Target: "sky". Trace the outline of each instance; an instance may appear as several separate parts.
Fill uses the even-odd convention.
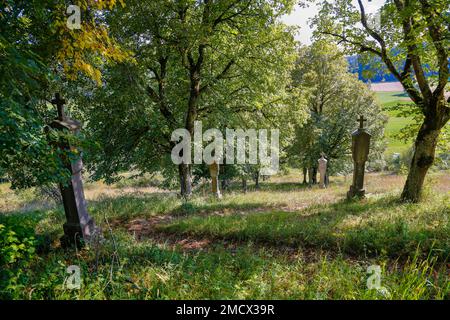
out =
[[[308,8],[302,8],[297,5],[294,11],[289,15],[284,17],[283,20],[286,24],[300,26],[300,30],[298,35],[296,36],[296,40],[300,41],[303,44],[311,44],[312,29],[308,26],[309,22],[308,20],[315,16],[318,13],[319,9],[317,5],[312,5]],[[367,13],[372,13],[377,11],[386,0],[373,0],[369,2],[368,0],[362,0]],[[357,1],[353,0],[354,6],[358,7]]]

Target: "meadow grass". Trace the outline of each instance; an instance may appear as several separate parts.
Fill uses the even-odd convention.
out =
[[[403,92],[375,92],[376,99],[383,109],[385,114],[389,117],[385,129],[385,137],[388,144],[385,153],[388,156],[394,153],[401,153],[406,151],[412,145],[412,141],[408,143],[397,138],[398,135],[401,129],[405,127],[412,122],[412,117],[401,117],[398,115],[398,111],[394,111],[389,108],[399,105],[406,105],[411,103],[411,101],[407,94]]]
[[[380,103],[385,106],[390,106],[395,105],[401,102],[407,103],[411,101],[410,100],[409,96],[404,92],[400,91],[387,91],[389,92],[377,91],[379,92],[375,92],[376,97],[379,103]]]
[[[90,213],[103,230],[103,241],[75,251],[62,249],[59,244],[64,218],[62,208],[55,206],[49,209],[17,211],[9,210],[0,216],[0,224],[22,227],[20,233],[32,234],[36,240],[36,254],[20,269],[8,266],[17,275],[12,282],[5,278],[0,280],[0,298],[5,299],[19,298],[24,299],[446,299],[450,298],[448,275],[450,197],[447,172],[433,173],[429,178],[425,202],[418,204],[402,204],[396,201],[405,177],[382,174],[367,175],[367,200],[349,202],[344,200],[349,181],[343,177],[333,177],[329,189],[308,188],[298,183],[300,176],[296,171],[288,175],[275,177],[262,183],[259,191],[250,186],[250,191],[244,194],[234,187],[219,200],[199,192],[187,203],[168,191],[127,193],[110,192],[104,184],[91,185],[92,189],[102,189],[106,195],[89,201]],[[68,275],[65,268],[70,265],[80,265],[82,273],[82,286],[80,290],[69,290],[63,284]],[[369,289],[367,267],[377,264],[381,269],[381,285],[384,289]],[[131,231],[131,227],[141,225],[145,227]],[[7,194],[11,200],[15,194]]]

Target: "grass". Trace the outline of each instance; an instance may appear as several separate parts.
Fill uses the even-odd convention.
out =
[[[437,205],[419,209],[398,205],[393,199],[382,197],[363,203],[349,203],[339,202],[333,205],[310,207],[295,213],[273,210],[266,212],[243,215],[235,214],[224,217],[220,216],[196,216],[163,226],[158,229],[170,233],[182,234],[187,236],[226,239],[244,242],[249,241],[277,246],[277,245],[317,247],[324,249],[363,256],[384,254],[395,257],[397,256],[413,254],[415,249],[419,244],[424,252],[435,251],[439,256],[447,257],[450,252],[450,245],[447,240],[450,229],[447,219],[450,212],[444,202],[450,199],[445,199]]]
[[[388,142],[387,150],[385,151],[386,155],[391,155],[394,153],[402,153],[407,150],[411,145],[403,141],[396,138],[401,129],[405,127],[411,123],[412,118],[399,117],[396,111],[386,110],[389,108],[395,106],[399,104],[407,104],[411,103],[411,101],[405,92],[376,92],[375,94],[378,102],[382,105],[384,111],[389,117],[388,122],[385,128],[385,136]]]
[[[409,118],[398,117],[390,116],[387,124],[385,128],[385,135],[388,141],[388,145],[386,151],[386,155],[391,155],[394,153],[398,153],[402,154],[410,148],[412,144],[406,143],[402,140],[396,138],[402,128],[404,128],[411,123],[411,119]]]
[[[384,106],[394,106],[399,103],[406,103],[410,102],[410,98],[409,97],[405,92],[395,91],[392,91],[388,92],[376,92],[376,96],[379,102],[380,103]]]
[[[198,194],[186,204],[173,193],[161,190],[150,192],[145,187],[137,187],[133,193],[119,192],[123,187],[93,184],[88,187],[90,213],[102,228],[104,238],[101,243],[76,251],[66,251],[59,246],[58,238],[62,235],[63,212],[60,207],[48,206],[31,212],[26,202],[36,200],[2,189],[2,198],[7,198],[11,208],[1,208],[0,224],[21,227],[36,239],[36,254],[24,265],[6,266],[18,274],[12,283],[6,278],[0,279],[0,298],[29,299],[446,299],[450,298],[448,274],[450,194],[449,172],[432,173],[429,180],[426,200],[420,204],[401,204],[396,201],[405,177],[371,173],[367,178],[367,199],[360,202],[343,200],[350,182],[343,177],[333,177],[329,189],[306,188],[298,183],[301,174],[293,172],[288,175],[276,177],[262,183],[260,191],[251,186],[246,195],[235,189],[225,194],[222,200]],[[68,290],[63,284],[68,275],[66,268],[70,265],[81,266],[82,286],[80,290]],[[381,269],[381,284],[386,290],[367,289],[367,267],[377,264]]]

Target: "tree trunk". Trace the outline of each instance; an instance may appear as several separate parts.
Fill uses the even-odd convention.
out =
[[[260,185],[259,187],[259,179],[260,173],[259,175],[259,170],[255,173],[254,177],[255,183],[255,189],[259,189]]]
[[[201,61],[204,57],[199,57],[199,61],[195,63],[191,60],[189,69],[190,77],[190,93],[188,102],[187,109],[185,116],[185,128],[190,134],[192,138],[194,135],[194,124],[198,116],[197,112],[197,108],[200,95],[200,75]],[[192,165],[183,163],[179,165],[179,173],[180,179],[181,195],[186,198],[190,197],[192,193]]]
[[[307,168],[308,176],[308,183],[309,187],[312,187],[313,183],[313,169],[311,168]]]
[[[435,155],[435,151],[441,127],[435,117],[431,119],[425,119],[419,130],[415,143],[414,150],[414,154],[411,163],[408,175],[401,197],[402,201],[412,202],[416,202],[420,201],[425,177],[428,170],[434,162]]]
[[[306,180],[307,172],[307,168],[304,167],[303,170],[303,182],[301,183],[306,184],[307,184],[307,178]]]
[[[225,191],[229,189],[230,181],[229,179],[225,178],[221,180],[222,191]]]
[[[192,138],[194,134],[194,123],[197,117],[197,106],[199,94],[199,85],[198,81],[192,85],[191,93],[188,104],[188,108],[186,116],[185,128],[190,134]],[[181,191],[181,195],[186,198],[190,197],[192,193],[192,165],[183,163],[179,165],[179,171]]]
[[[317,167],[313,167],[312,170],[312,180],[313,184],[317,184],[317,171],[318,173]]]
[[[247,180],[246,178],[242,178],[242,184],[243,192],[246,193],[247,193]]]
[[[188,198],[192,195],[192,184],[191,169],[191,165],[182,163],[178,166],[179,168],[180,188],[181,197]]]

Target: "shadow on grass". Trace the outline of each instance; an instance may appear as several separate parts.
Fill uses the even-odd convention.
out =
[[[254,184],[249,184],[247,188],[247,192],[264,191],[285,192],[300,191],[307,190],[311,190],[311,188],[317,188],[319,184],[315,184],[312,186],[299,182],[276,182],[267,181],[263,182],[260,182],[259,188],[256,188]],[[242,186],[234,182],[228,189],[228,191],[243,192]],[[329,186],[340,186],[348,184],[348,182],[342,181],[331,181]]]
[[[409,98],[408,94],[404,92],[399,92],[391,95],[397,97],[402,97]]]
[[[160,214],[164,214],[170,212],[179,205],[179,201],[174,195],[154,193],[150,194],[128,195],[101,199],[93,201],[89,201],[89,213],[96,219],[104,220],[105,214],[108,219],[110,219],[123,222],[138,217],[144,218]]]
[[[259,188],[255,188],[255,184],[248,184],[247,188],[247,192],[264,191],[276,191],[280,192],[299,191],[303,190],[308,189],[308,185],[297,182],[272,182],[268,181],[266,182],[260,182]],[[239,193],[244,191],[241,185],[237,183],[232,183],[224,192],[237,192]]]
[[[128,195],[89,202],[89,211],[98,224],[102,224],[106,215],[111,222],[125,223],[134,218],[147,218],[155,215],[170,214],[180,217],[169,223],[154,226],[159,232],[213,239],[228,239],[238,241],[250,241],[270,245],[307,246],[358,255],[387,255],[395,257],[412,255],[417,247],[426,255],[432,249],[434,254],[445,259],[450,253],[450,245],[449,241],[450,227],[448,219],[450,208],[445,205],[434,204],[408,205],[402,204],[393,196],[358,201],[341,201],[336,203],[316,205],[294,212],[277,211],[276,205],[269,205],[263,201],[251,202],[219,201],[213,198],[200,198],[185,202],[175,196],[156,194],[146,194],[137,196]],[[64,216],[62,208],[45,211],[0,215],[0,223],[20,226],[29,230],[38,228],[52,238],[61,233]],[[271,185],[281,189],[291,187],[290,183],[263,183],[263,187]],[[413,218],[408,218],[408,211],[412,208],[419,211],[419,215]],[[204,216],[212,211],[219,214]],[[427,217],[434,217],[435,221],[429,221]]]
[[[174,216],[183,217],[206,215],[213,213],[219,214],[224,213],[230,214],[234,213],[238,213],[244,211],[269,210],[274,208],[274,206],[263,202],[243,203],[225,203],[217,200],[211,197],[207,203],[188,202],[184,202],[174,210],[170,214]]]
[[[245,215],[211,216],[207,217],[195,216],[177,220],[167,225],[158,225],[157,230],[166,233],[178,234],[215,239],[241,241],[251,241],[272,246],[282,245],[321,248],[349,254],[369,256],[385,255],[393,257],[413,256],[419,246],[424,256],[430,253],[444,260],[450,255],[450,245],[448,238],[450,227],[448,223],[438,227],[431,228],[432,223],[426,223],[427,216],[437,216],[442,217],[449,214],[449,207],[439,206],[430,210],[424,208],[420,218],[424,221],[417,222],[413,219],[409,220],[401,213],[407,213],[411,205],[402,205],[393,197],[385,197],[375,200],[358,202],[354,201],[343,201],[329,205],[313,206],[294,213],[275,211],[252,213]],[[397,211],[397,215],[391,214]]]
[[[116,250],[112,247],[104,247],[97,257],[94,252],[85,251],[81,260],[73,256],[73,252],[56,249],[50,254],[44,256],[40,259],[34,260],[28,268],[28,276],[25,280],[29,284],[42,284],[31,293],[21,290],[7,298],[24,299],[93,299],[92,294],[96,295],[95,299],[130,299],[130,293],[134,299],[174,299],[178,298],[191,299],[231,299],[236,297],[236,288],[257,277],[272,260],[264,259],[247,248],[240,248],[233,253],[219,248],[210,252],[198,252],[189,254],[168,248],[162,248],[149,243],[137,244],[118,238],[118,253],[121,260],[120,272],[116,273],[118,266],[113,263],[111,255]],[[75,264],[80,267],[83,278],[83,291],[74,293],[70,290],[61,290],[61,283],[66,276],[65,265]],[[109,280],[114,270],[114,281]]]

